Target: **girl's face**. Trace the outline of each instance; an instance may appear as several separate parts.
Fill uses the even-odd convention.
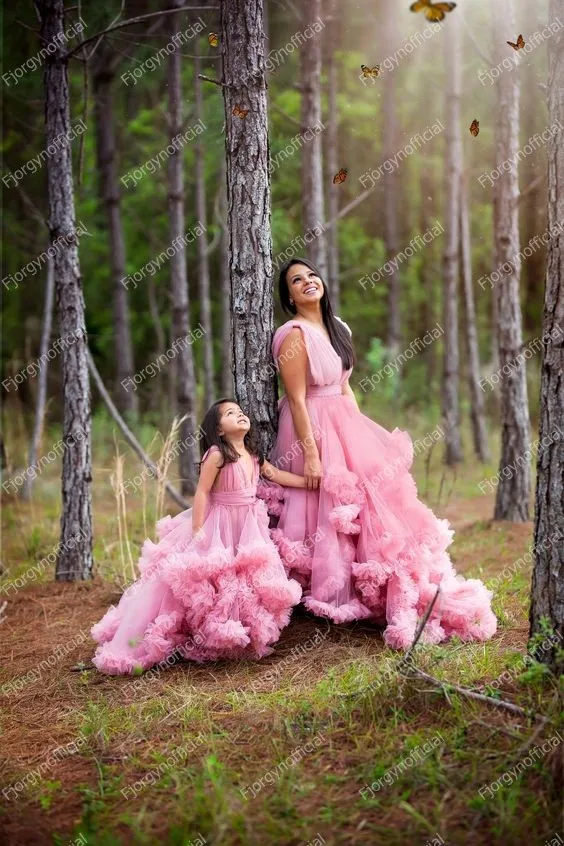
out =
[[[286,277],[287,284],[290,297],[294,302],[297,307],[314,302],[318,302],[322,299],[324,292],[323,283],[321,279],[315,272],[305,265],[297,263],[290,266],[287,272]]]
[[[249,431],[250,427],[250,419],[243,412],[238,404],[231,402],[226,402],[221,405],[219,411],[219,435],[240,435]]]

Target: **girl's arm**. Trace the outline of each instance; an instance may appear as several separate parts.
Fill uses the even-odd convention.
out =
[[[347,396],[351,398],[355,405],[358,411],[359,409],[358,404],[354,393],[351,388],[349,382],[348,378],[344,384],[343,382],[342,389],[342,394]]]
[[[318,488],[322,473],[322,469],[318,451],[305,401],[308,357],[301,329],[295,327],[289,331],[281,343],[279,355],[280,373],[284,386],[296,433],[301,442],[304,455],[304,466],[305,488],[312,490]]]
[[[260,469],[261,474],[270,481],[286,487],[305,488],[306,484],[305,477],[286,471],[281,470],[266,460],[265,460]]]
[[[198,533],[202,527],[209,493],[220,469],[218,465],[223,460],[220,451],[212,451],[208,456],[201,466],[199,479],[194,497],[192,509],[192,530],[194,535]]]

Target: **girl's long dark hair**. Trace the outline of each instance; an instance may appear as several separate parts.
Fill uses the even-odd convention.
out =
[[[327,285],[323,279],[319,270],[312,262],[307,259],[299,257],[293,257],[282,266],[279,276],[279,299],[282,309],[286,312],[294,316],[298,313],[295,304],[290,303],[290,294],[287,279],[287,274],[290,267],[295,264],[303,264],[312,270],[322,280],[324,292],[320,302],[323,321],[333,347],[340,357],[345,370],[352,368],[356,362],[356,357],[351,337],[345,326],[335,317],[330,300]]]
[[[202,458],[206,451],[214,444],[219,447],[223,458],[222,467],[229,463],[239,461],[239,455],[231,444],[218,434],[220,423],[220,408],[222,404],[229,402],[240,405],[233,397],[222,397],[212,404],[206,413],[200,427],[202,435],[200,443],[200,458]],[[244,445],[251,454],[258,457],[260,467],[264,463],[265,457],[261,449],[257,434],[250,417],[251,423],[251,427],[244,437]]]

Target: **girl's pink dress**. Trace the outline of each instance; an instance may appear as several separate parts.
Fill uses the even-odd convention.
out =
[[[178,652],[182,657],[197,661],[249,656],[258,659],[272,652],[271,644],[279,638],[281,630],[288,623],[292,607],[300,601],[301,588],[297,581],[288,578],[276,547],[269,535],[269,519],[265,502],[256,496],[259,473],[258,459],[253,456],[253,477],[248,480],[242,462],[227,463],[219,472],[215,488],[209,494],[200,538],[192,536],[192,507],[173,518],[167,516],[157,522],[158,543],[145,539],[139,562],[140,578],[124,592],[117,607],[111,606],[102,619],[91,628],[92,637],[100,644],[93,659],[95,666],[104,673],[121,674],[144,670]],[[202,461],[219,447],[213,445],[203,456]]]
[[[353,369],[344,372],[340,358],[321,329],[292,319],[276,330],[271,348],[276,361],[283,338],[295,325],[301,329],[308,355],[306,403],[322,466],[322,478],[319,490],[285,489],[269,490],[270,514],[279,516],[277,527],[270,530],[289,574],[298,579],[304,588],[304,605],[314,613],[340,623],[363,618],[386,626],[383,637],[388,646],[405,649],[411,644],[418,622],[440,585],[442,589],[420,640],[435,643],[457,634],[463,640],[486,640],[496,632],[496,618],[491,609],[492,592],[480,581],[456,575],[447,551],[454,533],[446,519],[438,519],[430,509],[418,499],[415,481],[409,472],[413,458],[413,444],[407,433],[396,428],[390,432],[357,410],[353,400],[340,391]],[[271,461],[280,468],[303,476],[304,457],[286,396],[279,400],[279,429]]]

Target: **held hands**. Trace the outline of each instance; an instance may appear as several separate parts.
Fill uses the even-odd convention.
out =
[[[303,473],[305,481],[305,488],[309,490],[315,490],[319,488],[319,486],[322,474],[322,466],[319,458],[319,454],[316,449],[314,452],[306,454],[304,461],[304,469]]]

